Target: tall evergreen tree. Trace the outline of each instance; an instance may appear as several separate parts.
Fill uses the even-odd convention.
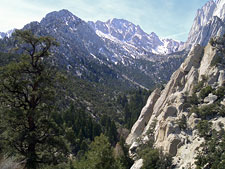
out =
[[[0,68],[0,107],[1,124],[4,129],[1,135],[7,148],[6,152],[10,152],[10,155],[16,155],[21,160],[25,160],[25,168],[32,169],[41,168],[45,164],[56,164],[66,159],[67,151],[68,150],[65,142],[63,138],[63,132],[61,129],[56,123],[53,117],[57,110],[55,102],[56,98],[56,85],[59,83],[57,73],[53,67],[47,62],[51,56],[50,49],[52,46],[56,46],[56,42],[50,37],[39,37],[34,35],[29,31],[16,31],[15,36],[17,44],[18,52],[21,56],[16,62],[12,62],[7,65]]]

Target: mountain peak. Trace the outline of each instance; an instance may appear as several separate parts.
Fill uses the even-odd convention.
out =
[[[224,25],[225,17],[225,0],[211,0],[206,3],[202,8],[197,11],[197,14],[194,20],[194,22],[188,36],[188,39],[185,45],[187,48],[191,48],[192,45],[197,44],[204,46],[206,45],[211,37],[224,35],[225,31],[225,23]]]
[[[45,21],[49,22],[52,21],[56,20],[54,21],[59,21],[59,20],[67,22],[70,21],[79,21],[79,22],[82,20],[73,14],[68,10],[64,9],[61,10],[57,11],[55,11],[51,12],[46,15],[42,20],[41,22],[45,22]]]
[[[83,22],[82,20],[73,14],[69,11],[65,9],[63,9],[58,11],[54,11],[50,13],[49,13],[42,19],[40,23],[47,26],[54,25],[57,27],[60,26],[68,26],[72,28],[70,29],[75,29],[76,25],[77,25]]]
[[[124,19],[113,18],[113,19],[108,20],[111,22],[109,23],[116,23],[114,24],[119,23],[117,24],[121,23],[119,24],[124,23],[132,23]]]
[[[51,12],[46,15],[46,17],[53,16],[58,16],[63,17],[74,16],[70,11],[66,9],[61,9],[63,10],[55,11]]]
[[[152,32],[151,31],[150,36],[157,37],[159,36],[154,32]]]

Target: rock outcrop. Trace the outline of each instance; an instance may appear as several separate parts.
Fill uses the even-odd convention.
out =
[[[206,46],[211,37],[220,36],[224,34],[225,32],[225,0],[219,0],[215,1],[211,0],[205,4],[201,9],[198,9],[197,14],[194,20],[194,22],[191,29],[189,33],[188,39],[185,44],[184,47],[188,49],[190,49],[192,45],[199,44],[203,46]]]
[[[157,122],[153,131],[154,137],[154,146],[161,149],[166,153],[168,153],[173,156],[173,162],[176,166],[176,168],[191,168],[195,167],[195,158],[197,154],[197,149],[205,139],[199,137],[196,126],[201,119],[194,113],[191,113],[186,100],[195,92],[194,89],[199,82],[204,82],[204,86],[210,86],[214,91],[220,86],[225,86],[224,74],[225,66],[223,60],[225,60],[225,38],[213,38],[217,42],[213,45],[209,43],[205,48],[198,45],[193,46],[193,47],[185,61],[173,75],[163,91],[160,92],[157,88],[149,98],[145,107],[143,108],[139,118],[132,128],[131,132],[126,140],[127,144],[131,145],[137,149],[139,143],[137,140],[147,140],[149,135],[149,130],[154,122]],[[199,106],[206,104],[211,104],[217,100],[217,96],[209,92],[209,95],[204,97],[201,104]],[[183,118],[186,120],[184,122],[187,128],[183,129],[178,122]],[[217,124],[216,119],[212,119],[213,124]],[[221,122],[225,122],[225,118],[222,118]],[[134,151],[129,153],[134,153]]]
[[[161,91],[159,89],[155,89],[149,97],[146,104],[143,108],[139,117],[135,124],[133,126],[131,130],[131,133],[128,137],[126,141],[127,141],[127,144],[131,144],[143,131],[147,124],[153,112],[153,108],[155,103],[159,97]]]

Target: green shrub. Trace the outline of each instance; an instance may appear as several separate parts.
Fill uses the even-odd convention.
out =
[[[206,141],[199,147],[201,147],[201,151],[199,151],[197,157],[196,156],[196,161],[195,163],[197,167],[197,169],[205,168],[212,169],[224,169],[225,163],[225,151],[224,153],[225,147],[225,132],[223,126],[221,126],[220,129],[220,131],[217,131],[213,130],[211,136],[209,137],[207,137]]]
[[[172,164],[172,157],[166,154],[165,156],[162,152],[163,151],[159,151],[158,149],[147,148],[149,149],[145,149],[142,153],[144,154],[142,154],[143,164],[142,169],[162,169],[171,168]]]
[[[190,103],[195,105],[199,104],[199,100],[196,94],[197,93],[193,93],[191,97],[190,98]]]
[[[187,128],[187,120],[185,115],[182,115],[182,117],[176,121],[176,122],[180,128],[182,130],[186,130]]]
[[[154,135],[153,132],[154,134],[154,130],[155,128],[157,123],[157,119],[154,119],[149,128],[147,132],[147,135],[153,136]]]
[[[107,137],[102,134],[99,136],[95,137],[94,141],[89,145],[89,151],[87,152],[86,153],[84,158],[75,164],[75,168],[80,169],[86,169],[84,168],[91,169],[118,169],[118,164],[117,166],[116,161],[113,155],[113,150]]]
[[[190,96],[187,96],[185,100],[184,107],[183,109],[185,110],[186,107],[186,109],[192,106],[193,105],[197,105],[201,102],[199,102],[199,98],[197,97],[196,93],[194,93]]]
[[[153,146],[154,141],[155,140],[151,139],[146,143],[144,144],[142,143],[139,148],[137,153],[139,157],[143,159],[143,164],[142,169],[170,169],[172,165],[172,158],[171,156],[167,154],[163,154],[163,152],[158,149],[154,149]]]
[[[216,91],[213,92],[213,95],[214,93],[217,97],[218,95],[218,99],[222,99],[225,95],[225,86],[222,86],[218,87]]]
[[[219,116],[225,117],[225,106],[224,105],[220,105],[218,108],[218,115],[221,115]]]
[[[206,139],[211,136],[211,129],[212,123],[210,122],[207,121],[209,120],[204,120],[200,121],[197,125],[197,127],[199,134],[199,136],[202,137],[206,138]]]
[[[199,108],[198,109],[196,112],[196,113],[198,116],[199,117],[202,119],[207,120],[205,119],[210,119],[214,117],[219,114],[220,110],[220,106],[217,104],[211,104],[209,105],[205,105]]]
[[[194,93],[199,92],[204,85],[204,80],[201,81],[196,85],[193,87],[193,91]]]
[[[216,116],[220,116],[225,117],[225,106],[223,105],[218,104],[220,103],[214,103],[216,104],[205,105],[199,108],[197,106],[193,106],[190,111],[192,113],[196,113],[200,119],[201,118],[203,120],[207,120],[211,119]]]
[[[206,86],[205,88],[201,89],[199,94],[200,98],[204,99],[204,98],[208,96],[208,94],[212,92],[213,90],[211,86]]]

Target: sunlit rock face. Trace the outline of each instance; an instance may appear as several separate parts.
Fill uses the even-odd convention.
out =
[[[156,123],[153,131],[154,137],[154,146],[173,156],[173,162],[176,167],[180,169],[185,168],[195,168],[195,159],[198,147],[204,142],[204,139],[198,135],[198,131],[196,127],[198,123],[201,119],[194,113],[191,113],[187,107],[187,98],[191,96],[194,92],[194,88],[200,81],[204,81],[204,86],[211,86],[211,88],[216,90],[221,86],[225,85],[225,52],[224,54],[225,46],[225,37],[223,38],[216,37],[212,39],[217,43],[213,44],[210,43],[205,47],[198,45],[193,46],[187,58],[181,65],[179,69],[173,73],[170,80],[162,91],[156,89],[150,96],[138,119],[131,129],[131,132],[126,140],[127,144],[132,145],[130,151],[131,156],[135,157],[134,147],[136,149],[144,142],[150,138],[149,131],[154,122]],[[219,97],[212,93],[209,93],[206,97],[202,98],[202,102],[198,106],[214,104]],[[225,124],[225,118],[218,116],[210,120],[215,128],[217,128],[219,122]],[[186,127],[185,131],[182,129],[178,122],[181,118],[185,119]],[[224,99],[222,98],[220,104],[224,104]],[[199,92],[195,94],[199,95]]]
[[[190,31],[189,34],[187,41],[184,46],[186,48],[191,48],[191,46],[195,44],[199,44],[203,46],[206,46],[211,37],[220,36],[224,34],[225,32],[225,0],[219,0],[215,1],[211,0],[205,4],[201,9],[198,9],[194,22]]]

